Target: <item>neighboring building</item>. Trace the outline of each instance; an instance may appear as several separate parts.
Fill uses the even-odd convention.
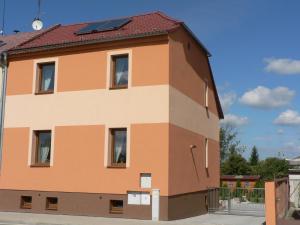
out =
[[[219,121],[223,116],[208,58],[210,54],[186,26],[183,22],[171,18],[159,12],[94,23],[85,23],[69,25],[58,25],[29,41],[8,52],[9,65],[6,92],[3,151],[0,183],[0,210],[26,212],[100,216],[163,220],[168,220],[198,215],[207,212],[207,187],[219,187],[220,176]]]
[[[221,182],[222,186],[226,186],[229,188],[236,188],[237,186],[237,182],[240,182],[241,184],[241,188],[254,188],[256,184],[260,179],[260,176],[256,175],[222,175],[221,178]]]
[[[293,159],[288,160],[290,166],[289,171],[289,176],[290,194],[290,201],[294,207],[299,208],[300,208],[300,156]]]

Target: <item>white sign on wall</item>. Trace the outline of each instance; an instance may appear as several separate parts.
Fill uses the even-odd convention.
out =
[[[151,174],[152,173],[141,173],[140,178],[141,185],[140,183],[141,188],[151,188],[152,179]]]
[[[151,204],[150,193],[141,193],[141,205],[150,205]]]
[[[128,204],[131,205],[150,205],[151,203],[150,193],[136,192],[128,192]]]
[[[138,192],[128,192],[128,204],[133,205],[140,205],[141,203],[141,194]]]

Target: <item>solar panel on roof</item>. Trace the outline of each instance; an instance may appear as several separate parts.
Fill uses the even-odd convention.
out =
[[[0,41],[0,47],[4,46],[6,43],[2,41]]]
[[[88,24],[87,26],[83,28],[76,32],[77,35],[85,34],[89,34],[95,32],[107,31],[114,30],[118,29],[130,22],[132,20],[129,18],[125,18],[121,19],[118,19],[105,21],[93,23]]]

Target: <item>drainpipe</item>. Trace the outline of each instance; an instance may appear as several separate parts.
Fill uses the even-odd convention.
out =
[[[2,157],[3,139],[4,124],[5,106],[6,90],[7,72],[8,65],[7,58],[7,53],[5,52],[0,55],[0,59],[2,70],[2,81],[1,90],[0,115],[0,172],[1,174],[2,162]]]

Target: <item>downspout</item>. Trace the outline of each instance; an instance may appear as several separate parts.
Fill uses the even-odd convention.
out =
[[[0,173],[1,175],[2,161],[3,138],[4,124],[5,106],[6,90],[7,72],[8,65],[7,60],[7,53],[5,52],[1,54],[0,58],[2,70],[2,78],[1,93],[0,118]]]

